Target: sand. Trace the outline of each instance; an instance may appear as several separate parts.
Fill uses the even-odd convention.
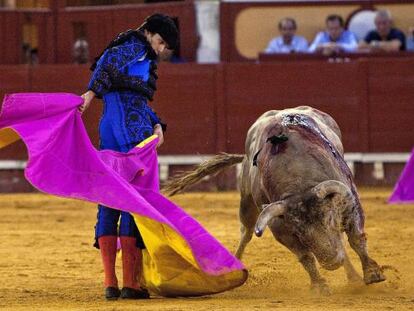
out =
[[[385,273],[388,278],[386,282],[369,286],[348,284],[342,267],[336,271],[322,271],[323,276],[329,281],[333,294],[327,298],[310,292],[308,276],[292,253],[275,241],[268,229],[262,238],[254,238],[247,247],[243,261],[250,271],[249,279],[242,287],[220,294],[202,298],[170,299],[158,297],[144,301],[120,300],[108,303],[103,297],[103,275],[99,252],[92,247],[96,212],[94,205],[79,201],[62,199],[40,194],[24,194],[0,195],[0,310],[222,310],[414,310],[414,251],[412,246],[414,238],[414,205],[387,205],[386,200],[392,189],[360,189],[363,205],[366,212],[366,227],[370,255],[382,265],[391,266]],[[238,205],[239,194],[233,193],[192,193],[178,196],[173,199],[198,220],[231,251],[235,251],[239,238]],[[361,273],[361,268],[354,252],[350,250],[351,259]],[[118,275],[121,280],[121,268],[117,263]]]

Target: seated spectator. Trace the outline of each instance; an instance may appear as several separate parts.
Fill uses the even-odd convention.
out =
[[[36,65],[39,63],[38,54],[38,49],[36,48],[32,48],[30,44],[28,43],[23,43],[22,47],[23,53],[23,63],[32,65]]]
[[[414,51],[414,27],[410,27],[408,33],[408,35],[406,41],[406,50],[409,51]]]
[[[265,51],[267,53],[284,53],[303,52],[307,52],[308,44],[307,40],[303,37],[295,35],[297,29],[297,25],[295,20],[291,18],[284,18],[279,22],[278,27],[281,36],[274,38],[269,42],[268,46]]]
[[[388,52],[395,52],[406,49],[406,41],[404,33],[398,29],[392,27],[392,21],[391,14],[385,10],[381,10],[376,13],[375,19],[375,23],[376,29],[369,32],[365,38],[360,44],[359,47],[362,50],[367,50],[371,52],[383,51]]]
[[[342,17],[338,15],[329,15],[326,19],[326,31],[320,32],[317,34],[313,42],[309,48],[309,52],[317,52],[321,53],[325,55],[331,55],[340,52],[352,52],[356,50],[358,46],[357,41],[355,35],[351,32],[344,29],[344,21]]]
[[[37,48],[32,48],[30,51],[30,64],[35,65],[37,65],[39,63],[38,50]]]
[[[84,39],[77,39],[74,44],[72,54],[73,52],[73,62],[77,64],[85,64],[89,62],[89,46],[88,42]]]

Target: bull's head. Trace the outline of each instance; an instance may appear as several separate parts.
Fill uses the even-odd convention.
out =
[[[331,270],[335,269],[342,265],[345,255],[341,237],[343,221],[343,212],[353,204],[353,196],[349,188],[344,184],[338,181],[330,180],[319,184],[303,195],[290,197],[284,200],[272,203],[264,207],[256,223],[255,232],[257,236],[261,236],[267,225],[278,225],[272,221],[276,217],[283,217],[285,223],[299,239],[303,245],[313,253],[324,268]]]

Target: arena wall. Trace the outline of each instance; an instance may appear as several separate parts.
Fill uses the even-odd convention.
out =
[[[161,64],[159,71],[159,88],[152,106],[168,125],[165,144],[160,150],[161,155],[210,155],[220,152],[243,153],[245,136],[250,125],[259,115],[268,110],[307,105],[323,110],[334,117],[342,130],[343,140],[346,152],[358,153],[409,152],[414,145],[414,136],[411,129],[414,110],[412,103],[414,92],[412,87],[414,58],[375,58],[358,59],[343,63],[330,63],[322,60],[316,61],[260,63],[232,63],[212,65],[182,64]],[[0,66],[0,95],[16,92],[69,92],[77,94],[84,92],[90,75],[87,65],[48,65],[32,66],[18,65],[14,66]],[[97,100],[83,116],[93,143],[98,144],[97,129],[102,106]],[[27,155],[22,142],[7,147],[0,152],[0,159],[26,159]],[[360,176],[363,183],[394,183],[402,168],[402,164],[387,166],[391,177],[387,176],[382,180],[370,182],[368,177]],[[364,170],[371,172],[373,163],[367,165],[372,167]],[[362,167],[356,166],[362,173]]]
[[[23,37],[27,36],[31,43],[31,47],[37,49],[39,64],[68,63],[73,63],[72,50],[74,42],[81,37],[86,39],[89,44],[89,53],[91,59],[100,53],[105,46],[120,32],[138,27],[146,17],[157,12],[162,12],[171,16],[177,18],[180,30],[180,56],[189,61],[195,61],[197,45],[195,11],[193,1],[162,3],[126,5],[77,7],[65,7],[60,1],[56,7],[36,9],[0,9],[0,64],[20,64],[25,62],[22,47],[24,41]],[[28,30],[32,34],[27,34]]]

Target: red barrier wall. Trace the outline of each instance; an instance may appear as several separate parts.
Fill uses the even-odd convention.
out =
[[[157,12],[161,12],[178,19],[180,30],[180,48],[181,56],[190,61],[195,60],[197,44],[195,13],[194,5],[191,1],[179,2],[126,5],[97,6],[89,7],[57,7],[53,9],[25,9],[13,10],[0,8],[0,64],[17,64],[24,63],[22,50],[23,36],[23,24],[30,24],[37,27],[38,39],[38,56],[40,64],[65,63],[72,63],[72,48],[76,39],[75,24],[84,28],[84,35],[89,43],[89,52],[91,62],[117,34],[128,29],[137,28],[143,22],[144,18]]]
[[[66,8],[59,10],[57,25],[57,63],[72,63],[72,46],[75,40],[73,30],[73,23],[84,23],[86,34],[90,47],[90,53],[91,57],[96,57],[117,34],[128,29],[135,29],[143,22],[144,18],[154,13],[159,12],[178,18],[180,30],[180,39],[181,55],[188,60],[194,60],[197,46],[195,30],[195,19],[194,4],[186,2],[178,3],[165,3],[153,4],[108,6],[92,7],[85,8],[81,7]]]
[[[397,59],[393,60],[374,60],[370,62],[369,67],[368,81],[369,99],[367,110],[367,115],[369,127],[368,131],[369,133],[368,150],[392,151],[396,150],[409,152],[414,145],[414,134],[413,130],[414,118],[413,90],[414,80],[414,76],[412,70],[414,61],[406,61]]]
[[[1,63],[6,64],[17,64],[21,62],[21,55],[17,51],[21,51],[21,42],[22,30],[19,15],[16,11],[5,11],[1,12],[0,25],[0,40],[2,46],[0,49],[0,57]]]
[[[279,109],[301,105],[310,105],[331,114],[337,121],[342,131],[344,144],[346,152],[409,152],[414,145],[414,136],[411,129],[414,116],[414,107],[411,102],[414,95],[413,83],[414,79],[414,57],[401,59],[362,59],[344,63],[330,63],[322,61],[253,64],[249,63],[237,63],[213,65],[181,64],[177,65],[167,64],[160,64],[158,90],[155,99],[151,105],[168,125],[165,144],[160,151],[164,154],[213,154],[221,151],[236,152],[244,152],[244,141],[248,128],[259,115],[270,109]],[[46,65],[42,66],[0,66],[0,95],[13,92],[70,92],[80,94],[84,92],[90,75],[87,66],[65,65]],[[97,143],[97,128],[101,110],[101,103],[97,100],[84,115],[88,130],[95,144]],[[0,158],[25,158],[20,147],[8,148],[0,153]]]
[[[249,126],[260,115],[268,110],[307,105],[315,107],[332,115],[340,125],[344,138],[345,147],[349,151],[367,151],[367,146],[361,138],[366,130],[362,120],[357,116],[366,103],[364,99],[364,84],[366,76],[359,61],[347,64],[312,63],[271,63],[254,65],[250,64],[229,64],[226,72],[227,90],[226,95],[228,100],[226,105],[228,144],[228,151],[233,152],[240,151],[244,143],[244,136],[239,133],[246,133]]]
[[[191,154],[195,153],[206,154],[213,154],[218,150],[217,141],[218,132],[217,103],[219,102],[217,90],[216,72],[217,66],[210,65],[181,64],[183,65],[162,65],[160,69],[160,81],[158,85],[158,89],[153,106],[156,111],[163,119],[167,124],[166,141],[165,145],[162,149],[162,153],[169,154]]]

